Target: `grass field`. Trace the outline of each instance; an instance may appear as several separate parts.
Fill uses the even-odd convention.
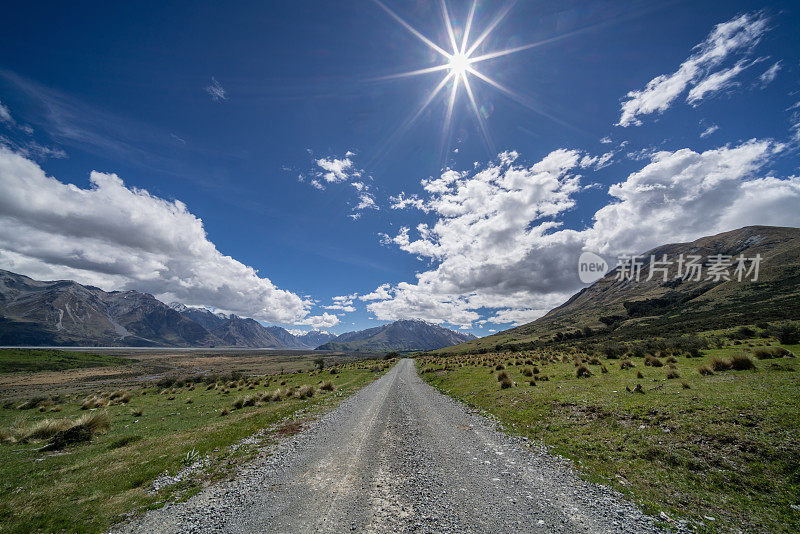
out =
[[[311,412],[327,409],[349,394],[383,374],[392,362],[361,361],[338,365],[335,375],[329,369],[263,377],[231,376],[214,378],[203,376],[204,381],[171,383],[165,378],[159,386],[132,388],[120,392],[96,391],[87,398],[86,392],[6,401],[0,411],[0,532],[100,532],[129,514],[162,505],[165,501],[187,498],[209,482],[229,476],[238,464],[258,453],[259,447],[282,435],[297,432]],[[55,424],[63,429],[85,414],[107,414],[111,426],[93,436],[92,441],[71,445],[51,453],[40,450],[47,442],[46,436],[37,438],[36,430]],[[166,472],[173,475],[189,464],[207,457],[205,467],[179,483],[151,493],[152,481]],[[272,425],[277,425],[259,438],[259,445],[235,446],[238,442]],[[280,390],[283,395],[265,395]],[[42,425],[47,418],[56,421]]]
[[[116,366],[129,364],[130,360],[115,356],[107,355],[55,350],[29,349],[0,349],[0,373],[19,372],[58,371],[78,368]]]
[[[690,520],[702,532],[800,532],[800,363],[794,358],[756,359],[749,344],[764,344],[766,340],[752,340],[741,345],[705,350],[699,358],[681,354],[658,354],[661,367],[646,365],[643,356],[615,359],[581,353],[575,348],[551,348],[533,352],[417,358],[423,378],[443,392],[497,416],[510,431],[546,444],[555,452],[569,458],[588,479],[609,484],[643,505],[649,513]],[[756,370],[726,370],[703,376],[697,369],[716,358],[722,362],[744,351],[755,364]],[[579,366],[584,366],[591,376],[577,378]],[[505,388],[498,378],[504,372],[508,374]],[[786,347],[800,356],[800,345]],[[628,361],[635,367],[621,368],[621,361]]]

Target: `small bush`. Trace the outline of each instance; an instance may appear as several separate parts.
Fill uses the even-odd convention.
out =
[[[576,368],[576,377],[579,378],[590,377],[593,375],[592,374],[587,366],[582,364]]]
[[[781,344],[788,345],[794,345],[800,343],[800,327],[795,324],[788,324],[783,326],[778,330],[777,335],[778,339]]]

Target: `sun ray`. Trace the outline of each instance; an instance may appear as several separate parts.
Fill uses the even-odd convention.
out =
[[[446,4],[445,5],[445,0],[440,0],[440,3],[446,27],[453,51],[453,56],[459,52],[453,28]]]
[[[473,0],[468,16],[463,35],[460,51],[463,56],[465,54],[469,36],[477,4],[477,0]]]
[[[406,72],[371,78],[367,79],[367,81],[381,81],[385,80],[409,77],[427,74],[449,69],[451,67],[446,63],[444,64],[438,65],[431,67]]]
[[[446,114],[445,123],[442,134],[442,138],[440,150],[442,154],[443,154],[449,151],[449,144],[445,149],[445,145],[450,135],[454,105],[456,100],[459,84],[459,78],[454,76],[452,83],[453,83],[451,91]]]
[[[533,48],[543,43],[531,43],[529,44],[507,49],[493,52],[474,57],[470,57],[470,63],[472,64],[487,60],[496,58]]]
[[[472,43],[466,53],[466,56],[471,56],[474,52],[497,26],[506,16],[516,2],[512,1],[507,4],[478,38],[475,42]]]
[[[494,146],[482,117],[468,79],[465,72],[462,73],[462,77],[466,92],[483,136],[485,142],[490,153],[494,153]]]
[[[422,34],[379,0],[372,0],[377,4],[400,24],[424,43],[434,50],[442,55],[448,59],[453,55],[444,50]]]

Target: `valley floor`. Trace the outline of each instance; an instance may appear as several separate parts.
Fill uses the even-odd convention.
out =
[[[186,502],[170,505],[120,528],[119,532],[371,532],[548,532],[660,532],[656,522],[609,488],[581,480],[566,461],[497,430],[494,422],[465,410],[463,406],[426,385],[418,376],[412,359],[401,361],[381,379],[356,393],[305,431],[277,445],[271,454],[259,458],[231,482],[210,488]]]

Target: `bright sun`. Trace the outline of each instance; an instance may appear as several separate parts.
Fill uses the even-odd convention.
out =
[[[474,40],[470,44],[470,37],[478,1],[473,1],[466,20],[459,43],[444,0],[439,0],[449,42],[444,48],[438,45],[421,33],[384,4],[381,0],[372,0],[406,29],[430,48],[442,56],[445,61],[441,64],[413,71],[383,77],[382,79],[404,77],[431,73],[446,70],[446,74],[427,97],[415,115],[406,121],[402,129],[407,129],[423,112],[446,86],[450,86],[448,103],[443,132],[443,140],[448,134],[459,87],[463,86],[471,107],[488,148],[493,150],[485,122],[469,79],[474,77],[521,102],[522,98],[490,77],[476,69],[476,64],[534,47],[538,43],[533,43],[498,51],[476,54],[479,48],[507,14],[513,4],[513,1],[500,11]]]
[[[448,66],[450,70],[455,76],[459,77],[466,72],[469,67],[470,62],[468,57],[465,55],[460,53],[456,53],[450,58]]]

